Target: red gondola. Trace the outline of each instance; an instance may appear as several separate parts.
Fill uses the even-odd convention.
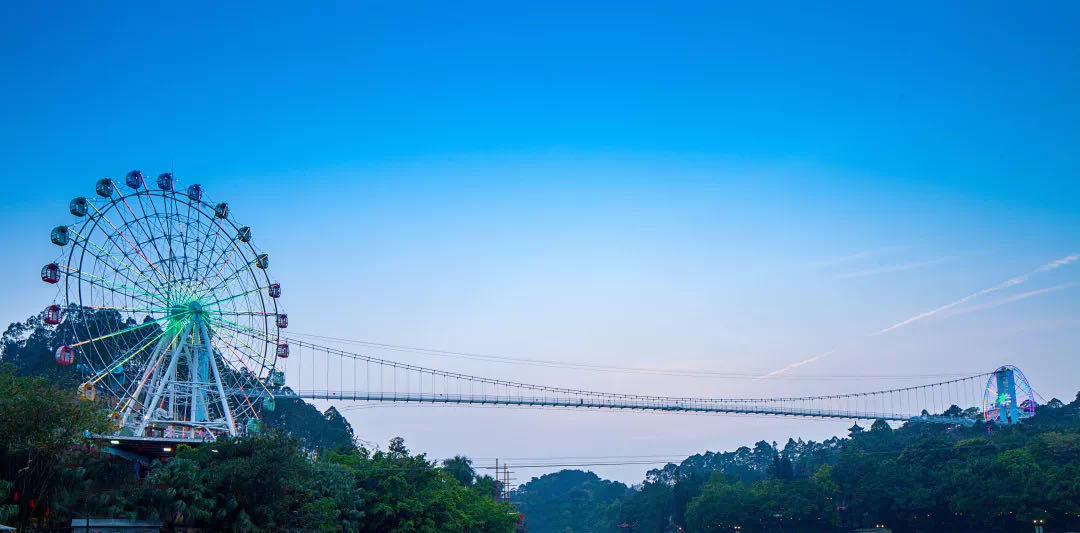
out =
[[[280,297],[281,293],[281,287],[279,283],[275,282],[269,285],[268,290],[268,295],[272,298],[276,298]]]
[[[54,304],[47,307],[44,312],[44,323],[51,325],[56,325],[60,324],[62,316],[61,307],[58,305]]]
[[[70,365],[74,362],[74,349],[69,345],[63,345],[56,350],[55,357],[55,363],[65,366]]]
[[[276,324],[278,328],[282,329],[287,328],[288,324],[288,318],[287,314],[277,314]]]
[[[41,268],[41,277],[42,281],[52,284],[58,283],[60,276],[60,270],[58,264],[54,263],[50,263]]]
[[[277,348],[277,358],[288,358],[289,354],[289,346],[287,342],[281,341]]]

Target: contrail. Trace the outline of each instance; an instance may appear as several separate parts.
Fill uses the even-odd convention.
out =
[[[1023,283],[1036,274],[1053,270],[1069,264],[1080,259],[1080,253],[1075,253],[1041,266],[1028,273],[1011,278],[992,287],[982,290],[940,307],[914,316],[899,322],[870,335],[875,336],[881,335],[915,322],[929,317],[981,296]],[[782,374],[799,367],[815,362],[839,350],[836,348],[801,361],[790,364],[782,368],[759,377],[766,378]]]
[[[833,349],[802,361],[790,364],[782,368],[758,377],[758,379],[762,379],[771,377],[782,374],[794,369],[817,361],[837,351],[839,349]]]
[[[898,272],[911,269],[919,268],[936,264],[943,262],[950,258],[944,257],[936,259],[898,264],[852,272],[835,276],[835,279],[845,279],[865,277],[881,274]]]
[[[1048,293],[1056,292],[1076,287],[1080,287],[1080,282],[1070,282],[1045,288],[1029,291],[1004,298],[984,304],[971,306],[957,309],[947,314],[947,316],[989,309],[1002,305],[1035,296]]]
[[[966,296],[948,304],[901,321],[879,331],[874,335],[880,335],[934,315],[981,296],[1020,284],[1026,281],[1033,275],[1052,270],[1069,264],[1080,258],[1080,254],[1075,253],[1039,267],[1031,272],[1010,279],[991,287]]]

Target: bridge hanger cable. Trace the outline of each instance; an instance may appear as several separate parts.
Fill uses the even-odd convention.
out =
[[[536,359],[448,350],[377,342],[290,331],[289,337],[303,337],[363,346],[375,349],[383,349],[391,351],[416,353],[425,355],[544,367],[574,369],[592,371],[680,377],[690,377],[740,380],[760,377],[761,373],[746,373],[700,370],[685,370],[654,368],[629,367],[610,365],[601,365],[563,361]],[[841,375],[837,374],[829,375],[785,375],[777,376],[773,379],[815,380],[913,379],[917,379],[971,376],[977,372],[953,372],[949,373],[934,373],[891,375],[859,375],[855,374]]]
[[[875,391],[813,396],[774,398],[681,398],[632,394],[625,394],[583,390],[532,384],[445,371],[392,361],[315,344],[290,338],[293,343],[326,353],[365,361],[407,371],[413,371],[418,373],[498,386],[513,387],[519,389],[601,397],[613,397],[629,399],[656,400],[670,400],[713,403],[724,402],[763,402],[825,400],[831,400],[841,398],[860,398],[878,394],[920,389],[981,378],[991,374],[982,373],[937,383]]]

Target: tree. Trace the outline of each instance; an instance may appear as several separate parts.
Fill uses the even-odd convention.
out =
[[[224,439],[194,448],[182,446],[172,460],[153,467],[150,482],[165,489],[165,496],[158,501],[159,514],[162,518],[184,524],[224,531],[248,531],[258,529],[294,529],[300,526],[304,505],[311,502],[310,488],[314,477],[312,465],[302,453],[298,441],[287,436],[268,435],[243,439]]]
[[[275,429],[295,438],[304,449],[310,451],[333,449],[344,446],[352,446],[354,434],[350,424],[333,406],[321,413],[313,405],[296,398],[285,398],[277,401],[275,411],[262,413],[262,420],[269,429]]]
[[[517,518],[510,505],[499,502],[475,489],[462,486],[446,469],[438,468],[423,455],[411,455],[401,437],[392,440],[386,452],[380,451],[371,452],[361,447],[323,452],[315,463],[320,470],[334,464],[352,477],[351,500],[352,508],[345,511],[362,518],[348,525],[347,530],[363,532],[412,531],[508,532],[513,530]]]
[[[472,460],[467,457],[457,455],[450,459],[444,459],[441,466],[464,486],[469,487],[473,485],[476,474],[472,466]]]
[[[104,431],[108,426],[107,415],[95,404],[76,401],[71,391],[61,389],[50,380],[39,376],[16,376],[14,365],[4,364],[0,366],[0,430],[0,478],[12,484],[12,490],[20,495],[17,524],[23,528],[33,516],[44,517],[45,510],[50,508],[64,465],[69,457],[88,443],[86,435]]]
[[[600,479],[595,473],[576,470],[563,470],[533,478],[518,489],[519,508],[524,515],[529,532],[544,533],[570,531],[597,533],[613,530],[618,520],[622,502],[629,495],[629,489],[622,483]]]

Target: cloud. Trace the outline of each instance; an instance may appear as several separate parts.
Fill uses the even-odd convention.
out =
[[[864,277],[880,274],[891,273],[933,265],[946,261],[949,257],[944,257],[936,259],[899,264],[869,269],[839,275],[834,279],[844,279]]]
[[[1069,282],[1050,287],[1026,292],[1004,298],[988,303],[955,309],[946,314],[948,316],[983,310],[1000,306],[1009,303],[1035,296],[1048,293],[1056,292],[1076,287],[1080,287],[1080,282]]]

